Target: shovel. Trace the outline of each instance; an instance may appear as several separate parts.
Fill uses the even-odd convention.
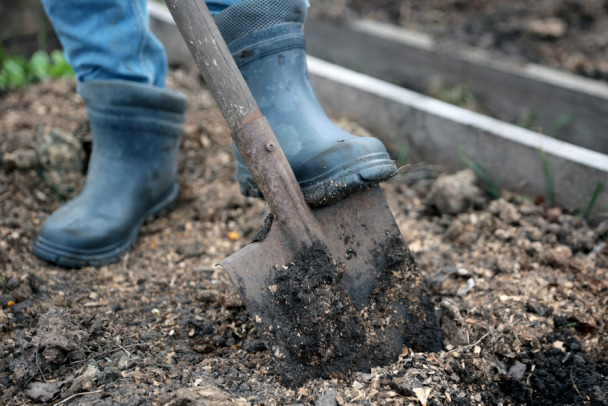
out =
[[[418,351],[437,351],[441,349],[441,333],[432,302],[426,290],[421,276],[379,187],[375,186],[326,206],[312,209],[307,205],[287,160],[267,121],[261,113],[203,0],[166,0],[168,7],[204,78],[232,132],[232,138],[252,173],[272,212],[254,241],[220,263],[230,276],[268,349],[274,358],[285,385],[297,388],[311,378],[338,377],[391,363],[408,348]]]

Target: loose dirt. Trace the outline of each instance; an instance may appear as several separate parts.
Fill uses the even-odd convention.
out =
[[[312,246],[303,248],[285,268],[279,266],[269,283],[273,299],[267,308],[271,319],[270,331],[266,330],[263,336],[271,336],[271,341],[277,344],[278,351],[275,356],[285,383],[293,387],[303,386],[307,378],[331,378],[332,374],[352,373],[357,370],[359,355],[365,349],[366,333],[358,322],[356,307],[349,297],[346,287],[342,281],[344,274],[344,266],[332,259],[327,247],[323,243],[316,241]]]
[[[272,294],[266,309],[267,313],[256,325],[270,348],[275,348],[274,356],[285,385],[298,388],[311,378],[330,378],[334,376],[348,376],[358,371],[370,372],[372,367],[385,366],[397,360],[404,347],[420,351],[440,351],[442,338],[432,302],[423,285],[423,280],[402,236],[388,236],[385,246],[376,247],[373,254],[376,264],[365,270],[365,276],[371,275],[368,295],[361,297],[350,291],[344,277],[348,272],[357,273],[362,270],[351,268],[348,258],[346,264],[333,258],[326,245],[318,241],[296,253],[292,262],[284,266],[276,266],[267,285]],[[353,256],[357,253],[351,248],[347,251]]]
[[[168,83],[188,95],[191,104],[180,155],[179,181],[182,189],[178,207],[166,217],[145,226],[134,250],[115,265],[66,271],[37,260],[28,250],[44,219],[64,202],[70,191],[49,187],[35,143],[38,127],[46,125],[74,135],[86,149],[89,136],[83,102],[75,93],[75,82],[68,80],[48,82],[0,95],[0,403],[8,405],[46,403],[115,405],[120,404],[281,405],[285,404],[480,405],[605,405],[608,379],[607,347],[608,264],[607,223],[592,227],[578,216],[504,192],[495,201],[482,194],[451,214],[431,203],[441,201],[432,185],[446,176],[439,168],[421,165],[410,168],[382,187],[431,295],[428,302],[436,307],[444,339],[439,353],[417,352],[413,346],[405,346],[395,362],[368,371],[308,380],[296,388],[285,387],[278,368],[225,272],[214,265],[252,240],[268,213],[264,202],[241,196],[236,181],[228,131],[207,90],[192,76],[175,70]]]

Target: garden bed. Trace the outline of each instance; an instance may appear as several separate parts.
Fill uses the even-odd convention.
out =
[[[372,77],[309,57],[309,70],[323,106],[335,115],[350,117],[361,123],[385,143],[393,156],[402,163],[421,162],[437,164],[454,171],[467,165],[474,168],[491,189],[503,188],[530,197],[541,195],[551,204],[555,203],[581,214],[597,223],[608,216],[608,195],[604,182],[608,174],[608,156],[604,155],[604,138],[595,134],[606,120],[606,114],[601,113],[608,103],[602,92],[608,94],[608,87],[599,82],[594,82],[606,87],[591,91],[592,86],[581,86],[582,78],[570,77],[566,80],[547,80],[555,74],[540,78],[467,60],[466,55],[444,56],[435,50],[409,42],[403,43],[404,33],[398,30],[398,35],[388,37],[360,30],[360,24],[353,26],[338,26],[311,20],[313,30],[307,31],[313,45],[323,39],[317,50],[324,49],[347,65],[354,64],[382,77],[387,71],[424,83],[415,73],[430,71],[438,65],[443,73],[450,71],[450,63],[443,67],[447,61],[466,61],[462,71],[478,80],[483,72],[493,78],[490,83],[491,94],[501,95],[500,89],[508,88],[510,95],[518,95],[516,100],[497,97],[502,105],[518,108],[523,105],[522,96],[511,89],[542,88],[546,93],[532,91],[523,98],[539,100],[551,93],[548,105],[553,102],[574,108],[587,105],[581,99],[601,108],[581,109],[595,118],[587,120],[580,117],[567,127],[568,132],[576,122],[593,131],[589,139],[584,132],[574,131],[565,138],[581,141],[573,144],[504,122],[465,108],[455,106]],[[167,9],[153,2],[149,6],[152,29],[164,44],[173,63],[196,70],[196,66]],[[404,47],[417,50],[426,66],[396,64],[397,59],[410,56],[395,51]],[[591,143],[592,149],[579,147],[585,139]],[[549,108],[550,116],[557,120],[554,109]],[[501,84],[498,89],[491,89],[497,83]],[[366,57],[367,52],[375,52],[370,57]],[[432,62],[439,57],[441,63]],[[432,77],[425,74],[426,81]]]
[[[179,182],[182,188],[178,207],[168,216],[144,227],[135,249],[116,265],[68,271],[45,264],[32,256],[28,248],[45,218],[64,202],[60,194],[70,193],[48,185],[53,179],[37,151],[36,135],[43,124],[75,136],[86,155],[90,139],[83,103],[76,93],[73,79],[47,82],[2,95],[0,102],[0,276],[0,403],[12,405],[41,401],[74,404],[199,404],[204,405],[289,404],[402,404],[457,405],[558,404],[608,405],[608,381],[606,313],[608,294],[607,223],[592,228],[581,218],[556,207],[530,202],[503,191],[499,199],[490,199],[478,186],[468,171],[450,177],[432,165],[414,165],[383,186],[394,215],[427,282],[440,317],[444,338],[443,351],[432,354],[415,353],[406,348],[397,363],[350,375],[310,381],[298,389],[285,389],[230,280],[215,264],[250,241],[268,213],[264,202],[240,196],[235,179],[228,130],[209,93],[193,74],[173,71],[168,84],[187,94],[191,104],[180,156]],[[363,136],[369,132],[352,120],[336,117],[338,123]]]

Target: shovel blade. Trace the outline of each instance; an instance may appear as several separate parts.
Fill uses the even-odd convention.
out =
[[[432,302],[424,286],[423,280],[388,206],[380,188],[377,186],[328,206],[312,210],[323,232],[324,244],[309,248],[305,253],[293,251],[287,236],[275,221],[262,240],[248,245],[220,263],[236,286],[258,330],[278,364],[278,370],[287,386],[298,386],[310,378],[327,377],[364,370],[394,362],[406,347],[418,351],[441,351],[441,333]]]

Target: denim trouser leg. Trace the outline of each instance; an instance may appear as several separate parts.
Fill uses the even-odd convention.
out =
[[[209,9],[212,16],[214,16],[229,6],[236,4],[244,0],[205,0],[206,3]]]
[[[41,0],[47,14],[62,44],[68,61],[74,69],[79,82],[86,82],[92,80],[107,80],[118,79],[164,87],[167,69],[166,55],[162,45],[149,29],[149,23],[145,0]],[[211,0],[207,2],[212,14],[216,14],[225,8],[243,0]]]
[[[75,70],[78,81],[82,83],[91,80],[107,80],[118,79],[164,87],[167,69],[166,55],[163,46],[150,31],[146,4],[146,0],[41,0],[47,14],[62,44],[68,61]],[[206,0],[212,15],[215,15],[227,7],[238,3],[243,0]]]
[[[41,0],[46,12],[64,48],[67,60],[75,70],[78,81],[121,79],[164,87],[167,68],[166,56],[162,44],[150,33],[145,0]]]

